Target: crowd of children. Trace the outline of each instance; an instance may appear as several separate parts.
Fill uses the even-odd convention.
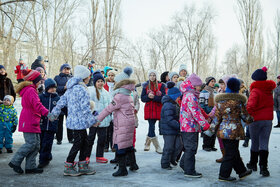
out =
[[[203,138],[203,143],[202,147],[204,151],[216,151],[215,142],[217,136],[222,154],[222,158],[216,160],[220,164],[219,181],[232,181],[237,179],[230,176],[233,168],[242,180],[256,170],[259,162],[261,176],[269,176],[268,165],[268,149],[269,139],[272,127],[273,109],[280,120],[279,94],[280,76],[278,76],[277,88],[274,81],[267,80],[267,68],[257,69],[252,75],[253,82],[250,87],[250,94],[242,81],[234,75],[221,77],[217,85],[215,77],[207,77],[204,85],[200,77],[195,74],[188,75],[186,65],[182,64],[178,72],[165,72],[161,74],[160,79],[156,70],[148,70],[148,81],[142,84],[142,91],[140,99],[137,92],[135,87],[136,83],[131,77],[134,69],[127,67],[120,73],[107,66],[103,69],[104,74],[98,70],[94,71],[95,62],[91,61],[87,66],[77,65],[74,69],[74,76],[71,72],[71,66],[66,63],[61,66],[59,75],[52,79],[46,77],[46,71],[40,55],[32,65],[34,70],[28,69],[21,59],[15,71],[19,83],[15,92],[12,82],[8,77],[4,66],[0,65],[0,155],[4,146],[8,153],[12,153],[13,135],[18,125],[18,130],[23,133],[25,143],[17,151],[8,165],[15,171],[20,174],[24,172],[21,166],[22,161],[26,158],[25,173],[42,173],[44,168],[52,161],[52,148],[55,137],[58,145],[62,144],[64,115],[66,119],[67,135],[69,143],[73,143],[65,162],[64,175],[69,176],[90,175],[95,174],[95,170],[91,169],[89,165],[94,141],[98,137],[96,149],[96,163],[108,163],[103,153],[111,150],[115,152],[115,158],[109,162],[118,164],[118,169],[112,176],[124,176],[128,175],[127,165],[132,172],[138,170],[135,153],[136,131],[138,124],[137,114],[140,107],[139,99],[144,103],[144,119],[148,121],[148,131],[145,143],[144,151],[149,151],[151,142],[155,147],[156,152],[162,154],[160,163],[162,168],[169,170],[178,165],[184,170],[184,176],[198,178],[203,176],[195,168],[196,156],[200,132]],[[251,138],[250,162],[245,167],[239,152],[239,141],[245,139],[243,146],[247,148],[249,139]],[[17,92],[21,98],[22,109],[18,122],[16,109],[12,106]],[[154,129],[158,120],[160,135],[163,135],[164,145],[162,150]],[[36,165],[36,156],[39,152],[39,166]],[[74,161],[79,152],[79,162]],[[280,127],[279,123],[274,127]]]

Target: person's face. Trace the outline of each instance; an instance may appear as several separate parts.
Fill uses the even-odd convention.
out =
[[[209,86],[213,88],[216,82],[216,80],[214,79],[210,81]]]
[[[218,91],[219,87],[215,87],[215,90]]]
[[[56,89],[57,88],[53,87],[48,89],[48,93],[56,93]]]
[[[108,79],[109,77],[110,82],[113,82],[114,80],[115,75],[114,74],[109,72]]]
[[[7,74],[6,73],[6,70],[3,68],[0,69],[0,74],[3,75]]]
[[[201,89],[201,85],[193,87],[195,88],[195,91],[199,91],[199,93]]]
[[[82,81],[86,84],[88,84],[90,79],[90,76],[86,78]]]
[[[166,77],[166,82],[170,81],[170,79],[168,75]]]
[[[41,70],[40,73],[43,78],[45,75],[45,74],[44,70]]]
[[[172,82],[177,83],[178,81],[178,77],[179,79],[178,75],[174,75],[172,78]]]
[[[153,82],[156,80],[156,74],[155,73],[151,73],[149,77],[149,80]]]
[[[181,77],[186,77],[187,73],[187,71],[185,70],[181,70],[179,74]]]
[[[4,99],[4,101],[3,102],[5,106],[10,106],[11,105],[11,101],[8,99]]]
[[[98,79],[100,80],[97,80],[96,85],[97,90],[98,89],[102,89],[104,85],[104,81],[102,79]]]
[[[64,68],[62,71],[62,73],[66,74],[70,74],[71,70],[70,68]]]
[[[23,64],[23,60],[22,60],[18,62],[21,64]]]
[[[280,79],[277,79],[277,83],[279,83],[280,81]]]
[[[225,91],[226,87],[225,83],[220,83],[220,85],[219,85],[222,91]]]

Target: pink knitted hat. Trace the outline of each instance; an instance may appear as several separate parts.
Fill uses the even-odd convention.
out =
[[[201,79],[195,74],[193,74],[195,73],[191,74],[188,78],[190,81],[193,87],[194,86],[201,86],[203,83]]]

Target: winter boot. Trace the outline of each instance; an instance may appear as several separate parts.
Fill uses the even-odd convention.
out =
[[[139,169],[139,168],[136,162],[135,151],[133,148],[131,151],[129,151],[127,156],[130,164],[130,168],[128,168],[132,171],[135,171]]]
[[[14,165],[11,161],[8,165],[12,168],[13,168],[13,169],[16,173],[23,174],[24,173],[23,169],[19,166]]]
[[[279,123],[275,126],[273,127],[275,128],[280,128],[280,123]]]
[[[0,147],[0,154],[2,154],[2,149]]]
[[[103,157],[96,157],[96,162],[101,163],[107,163],[108,161],[109,160]]]
[[[234,181],[237,179],[234,177],[228,176],[230,177],[225,177],[219,176],[219,181],[230,182]]]
[[[162,150],[159,144],[158,139],[157,137],[153,137],[151,140],[153,144],[155,147],[157,153],[162,154],[163,151]]]
[[[202,174],[195,171],[191,173],[184,173],[184,176],[192,178],[201,178],[202,176]]]
[[[118,171],[116,171],[116,172],[112,174],[115,177],[124,176],[128,175],[128,172],[126,168],[126,154],[120,154],[122,155],[117,155],[118,167]]]
[[[245,140],[243,144],[243,147],[248,147],[249,139],[249,137],[245,137]]]
[[[92,175],[96,173],[96,171],[91,169],[90,169],[89,165],[89,161],[80,161],[79,163],[78,161],[79,172],[80,174],[85,175]]]
[[[251,162],[247,163],[247,167],[248,169],[252,169],[253,171],[257,171],[257,167],[258,159],[259,152],[255,152],[251,150],[250,161]]]
[[[7,153],[13,153],[13,150],[11,148],[7,148]]]
[[[46,167],[49,163],[49,161],[45,161],[47,162],[39,163],[38,168],[42,168]]]
[[[248,170],[243,173],[239,174],[239,178],[242,179],[246,178],[247,176],[251,175],[252,171],[250,168],[249,170]]]
[[[222,155],[223,156],[219,159],[216,159],[217,164],[218,163],[221,163],[222,162],[225,155],[225,149],[221,149]]]
[[[151,138],[147,136],[145,144],[144,151],[149,151],[150,150]]]
[[[36,174],[43,173],[43,169],[41,168],[36,168],[32,169],[25,169],[25,173],[28,174]]]
[[[72,164],[74,163],[65,162],[65,165],[64,176],[80,176],[81,174],[77,171],[75,167],[76,167],[76,163]]]
[[[260,150],[259,154],[260,156],[259,167],[260,165],[260,173],[263,177],[267,177],[270,176],[270,172],[269,172],[267,167],[268,163],[267,165],[268,161],[268,153],[269,155],[268,151],[264,150]]]

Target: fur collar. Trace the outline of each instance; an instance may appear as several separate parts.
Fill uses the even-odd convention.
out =
[[[31,81],[24,81],[20,83],[16,86],[16,93],[20,93],[21,90],[25,87],[33,84],[33,82]]]
[[[270,92],[276,88],[276,83],[274,81],[270,80],[266,80],[264,81],[256,81],[252,83],[250,87],[250,91],[251,91],[255,88],[260,89],[264,91],[268,91]]]
[[[125,85],[134,84],[136,84],[135,80],[125,79],[115,84],[114,90],[118,89]]]
[[[222,94],[218,94],[215,98],[215,102],[217,103],[224,100],[235,100],[240,101],[245,104],[247,102],[247,98],[244,95],[236,93],[220,93]]]

